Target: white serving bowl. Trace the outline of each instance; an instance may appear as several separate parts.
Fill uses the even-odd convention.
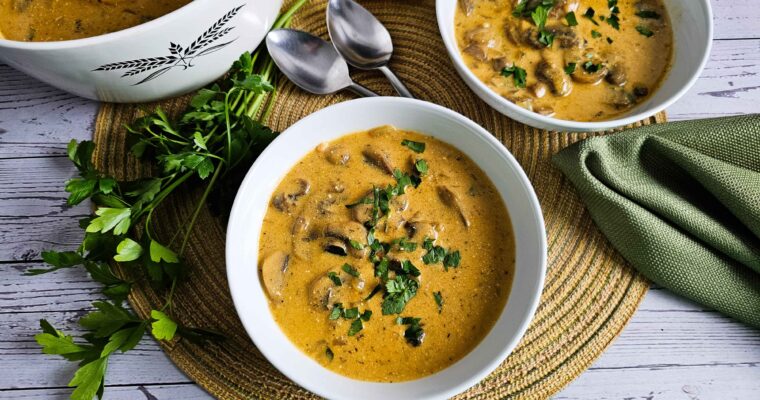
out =
[[[244,51],[256,48],[273,24],[282,4],[282,0],[196,0],[183,7],[149,22],[120,31],[83,39],[52,42],[23,42],[0,39],[0,60],[13,67],[62,90],[87,98],[110,102],[146,102],[180,95],[197,89],[221,77]]]
[[[390,97],[378,97],[354,100],[331,106],[304,118],[279,135],[265,150],[250,169],[237,194],[228,225],[226,251],[227,275],[234,304],[245,329],[258,348],[271,363],[294,382],[319,395],[332,399],[384,400],[389,399],[443,399],[464,391],[484,378],[504,360],[520,340],[533,316],[542,290],[545,271],[547,246],[542,213],[534,191],[524,172],[511,154],[491,134],[469,119],[443,107],[418,100]],[[509,211],[516,242],[516,268],[511,292],[507,303],[493,329],[473,351],[455,364],[433,375],[416,380],[397,383],[374,383],[347,378],[324,368],[293,345],[278,326],[272,315],[258,275],[258,250],[262,223],[272,194],[281,180],[294,165],[321,143],[385,124],[428,134],[454,146],[469,156],[488,175],[499,192]]]
[[[633,123],[651,116],[665,109],[684,95],[696,82],[709,58],[712,44],[713,27],[712,12],[709,0],[663,0],[669,13],[674,31],[674,51],[672,67],[659,89],[649,98],[626,113],[614,119],[595,122],[582,122],[565,120],[541,115],[516,105],[495,92],[475,76],[463,61],[455,34],[454,20],[459,0],[436,0],[436,11],[439,28],[448,53],[458,73],[469,87],[484,101],[499,112],[513,119],[536,128],[560,131],[601,131]]]

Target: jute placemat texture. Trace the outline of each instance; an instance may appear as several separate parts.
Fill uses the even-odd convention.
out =
[[[362,1],[391,31],[396,51],[392,63],[394,69],[418,97],[455,110],[469,117],[490,131],[515,155],[534,185],[544,213],[549,242],[548,269],[540,305],[529,329],[519,345],[504,363],[482,382],[456,398],[463,399],[546,398],[557,392],[588,368],[621,331],[637,308],[648,288],[648,282],[628,265],[596,228],[572,186],[550,162],[550,156],[571,144],[595,134],[555,133],[535,129],[510,120],[490,108],[470,91],[456,73],[445,51],[437,26],[434,1]],[[225,225],[207,210],[202,210],[184,258],[192,270],[190,279],[178,286],[174,299],[174,316],[184,324],[215,329],[227,335],[227,341],[202,347],[185,341],[161,345],[175,364],[208,392],[220,399],[308,399],[316,397],[290,381],[269,364],[248,338],[235,312],[225,276]],[[148,173],[150,166],[135,161],[128,153],[123,126],[141,115],[140,107],[151,108],[154,104],[140,106],[103,104],[97,118],[94,135],[97,144],[96,165],[117,176],[133,178]],[[350,99],[350,95],[315,96],[303,92],[281,77],[277,82],[278,90],[275,108],[267,123],[274,129],[283,130],[301,118],[331,104]],[[166,238],[190,216],[199,193],[191,191],[172,196],[158,214],[155,225],[159,237]],[[327,38],[323,1],[313,1],[297,14],[292,26]],[[139,281],[129,299],[134,311],[146,319],[152,307],[162,304],[161,296],[144,281]],[[384,95],[395,95],[379,72],[354,72],[356,80]],[[180,112],[188,101],[185,97],[162,102],[161,106],[170,113]],[[636,125],[665,122],[665,114],[660,114]]]

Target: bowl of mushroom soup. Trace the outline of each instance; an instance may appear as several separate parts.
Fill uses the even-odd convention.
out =
[[[707,0],[437,0],[437,19],[446,48],[456,70],[469,87],[490,106],[511,118],[538,128],[562,131],[598,131],[633,123],[661,111],[676,101],[692,87],[709,57],[713,28],[711,7]]]
[[[181,95],[197,89],[221,77],[244,51],[252,50],[260,43],[274,23],[283,0],[135,0],[126,2],[105,2],[84,0],[22,1],[0,0],[0,60],[14,68],[60,89],[86,98],[111,102],[145,102]]]
[[[445,399],[463,391],[483,379],[507,357],[523,335],[538,305],[546,267],[546,238],[540,206],[525,173],[505,147],[480,126],[460,114],[431,103],[399,97],[375,97],[339,103],[311,114],[281,133],[251,167],[235,198],[227,231],[226,264],[232,297],[243,326],[263,355],[288,378],[316,394],[331,399]]]

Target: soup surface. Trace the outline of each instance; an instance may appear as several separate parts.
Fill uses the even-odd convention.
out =
[[[295,345],[325,367],[346,376],[362,380],[386,382],[409,380],[432,374],[460,360],[485,337],[502,312],[511,287],[515,258],[514,240],[508,213],[495,187],[473,161],[453,147],[434,138],[387,126],[354,134],[323,144],[304,158],[284,177],[273,195],[262,226],[259,267],[262,284],[269,297],[271,310],[279,326]]]
[[[23,41],[56,41],[77,39],[94,36],[121,30],[144,23],[173,11],[190,2],[192,0],[0,0],[0,36],[10,40]]]
[[[541,114],[567,120],[592,121],[610,119],[624,113],[652,95],[666,75],[672,61],[673,35],[669,17],[661,0],[460,0],[455,22],[456,36],[465,62],[477,77],[497,93],[518,105]]]

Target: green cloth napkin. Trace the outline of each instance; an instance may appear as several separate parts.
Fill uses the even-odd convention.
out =
[[[595,222],[617,250],[638,270],[657,284],[760,329],[760,115],[745,116],[669,123],[639,127],[608,136],[591,138],[575,144],[554,155],[553,162],[573,183]]]

